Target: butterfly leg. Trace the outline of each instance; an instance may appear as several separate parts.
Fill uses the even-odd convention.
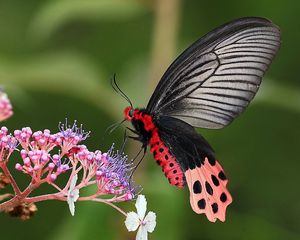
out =
[[[133,175],[133,174],[140,164],[141,162],[144,158],[146,153],[147,148],[147,144],[145,147],[143,144],[137,155],[133,158],[131,162],[134,162],[138,157],[142,151],[143,150],[144,150],[143,153],[143,155],[136,165],[134,167],[133,171],[131,172],[130,179]]]
[[[128,127],[125,128],[131,131],[131,132],[137,135],[138,136],[129,136],[128,134],[128,138],[133,139],[137,141],[144,142],[143,139],[143,137],[135,130]]]
[[[123,139],[123,142],[120,149],[121,152],[124,152],[125,146],[129,137],[127,134],[127,132],[125,128]]]
[[[131,131],[131,132],[138,135],[139,133],[135,130],[131,128],[127,127],[125,128]]]

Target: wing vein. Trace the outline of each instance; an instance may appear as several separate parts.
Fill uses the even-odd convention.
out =
[[[214,30],[198,40],[188,48],[172,63],[163,76],[155,90],[147,106],[146,110],[154,116],[166,116],[178,118],[195,127],[212,128],[220,128],[229,124],[245,109],[258,91],[262,78],[271,63],[279,48],[280,44],[280,32],[279,28],[266,19],[260,18],[243,18],[228,23]]]

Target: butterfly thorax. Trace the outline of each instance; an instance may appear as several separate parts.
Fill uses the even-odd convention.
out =
[[[143,143],[145,147],[148,145],[150,146],[150,151],[152,152],[157,163],[160,166],[171,184],[180,188],[184,187],[185,183],[185,178],[182,170],[180,166],[177,162],[175,158],[171,153],[160,137],[159,130],[156,126],[155,121],[152,116],[152,115],[148,113],[146,109],[134,109],[128,106],[124,111],[124,115],[126,120],[130,121],[134,127],[136,132],[139,136],[139,140]]]

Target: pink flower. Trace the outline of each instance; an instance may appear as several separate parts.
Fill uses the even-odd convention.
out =
[[[13,114],[12,106],[8,97],[6,93],[4,93],[0,88],[0,121],[3,121],[11,117]]]
[[[99,150],[91,151],[84,145],[80,144],[89,136],[89,132],[86,132],[74,122],[74,125],[62,124],[59,125],[59,132],[52,133],[47,129],[40,131],[33,132],[30,127],[25,127],[19,130],[15,130],[13,135],[9,134],[8,129],[3,126],[0,130],[0,168],[9,175],[15,192],[15,197],[9,201],[12,202],[21,203],[23,198],[25,204],[44,200],[55,199],[68,202],[71,214],[74,215],[76,201],[93,201],[106,203],[113,206],[115,202],[121,202],[130,200],[134,198],[138,188],[132,186],[131,173],[133,168],[127,157],[124,153],[118,151],[114,151],[113,146],[105,154]],[[14,151],[20,156],[20,160],[15,165],[15,169],[22,172],[30,177],[31,181],[28,187],[23,191],[20,189],[10,173],[7,162]],[[30,194],[41,185],[46,183],[54,187],[58,192],[39,196],[31,196]],[[64,174],[67,176],[68,180],[63,184],[56,185],[57,179]],[[90,187],[95,191],[82,191],[86,194],[91,194],[79,197],[79,190]],[[0,205],[0,211],[6,205],[4,203]],[[77,184],[77,176],[80,176],[80,180]],[[117,206],[115,208],[123,213]]]
[[[102,189],[103,192],[107,194],[114,194],[122,196],[121,199],[127,201],[133,199],[136,191],[136,189],[132,187],[130,175],[132,168],[132,164],[128,162],[128,157],[122,153],[117,152],[113,151],[114,147],[112,146],[108,152],[101,155],[101,157],[97,156],[98,160],[96,161],[97,165],[96,177],[98,189]]]
[[[15,151],[17,146],[18,146],[18,142],[17,139],[12,136],[13,135],[8,134],[8,130],[6,127],[2,127],[0,130],[0,162],[7,162],[11,154]]]

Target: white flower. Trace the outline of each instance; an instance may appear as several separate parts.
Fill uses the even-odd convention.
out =
[[[70,186],[68,191],[67,200],[72,217],[73,215],[74,217],[75,209],[75,203],[79,197],[79,189],[76,189],[76,184],[78,177],[77,173],[76,176],[75,174],[71,180]]]
[[[130,231],[136,231],[138,227],[139,227],[136,238],[136,240],[146,240],[148,239],[147,232],[153,232],[155,228],[156,224],[156,215],[155,213],[150,211],[146,216],[145,218],[145,216],[147,205],[146,199],[144,195],[139,195],[138,197],[135,205],[138,213],[132,212],[127,213],[127,217],[125,221],[125,224],[129,232]]]

